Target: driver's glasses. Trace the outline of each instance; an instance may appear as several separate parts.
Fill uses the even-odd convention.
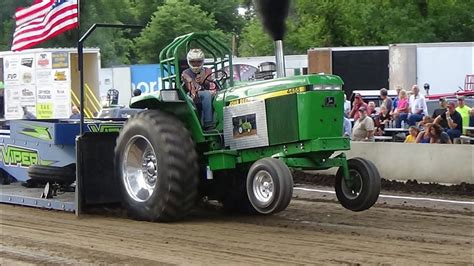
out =
[[[199,60],[200,61],[189,61],[190,65],[193,67],[201,67],[203,65],[203,61]]]

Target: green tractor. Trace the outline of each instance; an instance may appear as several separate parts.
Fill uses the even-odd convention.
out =
[[[350,149],[349,139],[342,136],[344,99],[342,88],[343,82],[338,76],[321,74],[286,77],[234,86],[231,50],[208,33],[191,33],[178,37],[160,52],[162,90],[155,94],[139,95],[132,98],[130,107],[149,109],[135,115],[127,121],[119,135],[115,149],[115,167],[121,181],[123,200],[129,214],[136,219],[152,221],[175,221],[185,217],[201,198],[220,201],[226,210],[260,214],[272,214],[285,210],[291,201],[293,189],[292,169],[315,170],[338,167],[335,185],[337,198],[344,207],[355,212],[369,209],[377,200],[380,190],[380,176],[373,163],[360,157],[347,160],[344,153],[332,156],[335,152]],[[213,101],[216,129],[204,132],[198,109],[188,94],[180,78],[180,62],[190,48],[201,48],[209,57],[204,63],[214,71],[208,80],[215,83],[218,89]],[[251,134],[236,134],[236,125],[243,121],[250,124]]]
[[[242,119],[239,119],[238,133],[240,134],[244,134],[242,133],[246,132],[250,133],[252,129],[252,124],[246,120],[245,121],[244,123]]]

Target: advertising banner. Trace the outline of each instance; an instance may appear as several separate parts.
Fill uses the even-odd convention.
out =
[[[39,52],[5,56],[3,59],[3,63],[5,86],[4,93],[5,119],[9,120],[16,119],[50,119],[69,118],[71,111],[71,84],[69,54],[66,52]]]
[[[160,64],[148,64],[146,65],[134,65],[130,66],[131,72],[132,92],[135,89],[140,89],[144,93],[148,93],[158,91],[160,88],[160,79],[161,75],[160,70]]]

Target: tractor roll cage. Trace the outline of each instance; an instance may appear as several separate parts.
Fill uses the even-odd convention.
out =
[[[160,60],[162,84],[161,83],[163,89],[182,89],[181,78],[176,76],[180,74],[180,55],[186,55],[191,48],[201,48],[206,55],[211,55],[214,61],[210,62],[205,62],[205,65],[210,65],[213,70],[221,69],[223,70],[226,65],[229,66],[229,86],[232,87],[234,82],[233,79],[232,56],[231,50],[214,37],[207,33],[190,33],[176,38],[160,52],[159,59]],[[175,87],[172,86],[174,82]]]

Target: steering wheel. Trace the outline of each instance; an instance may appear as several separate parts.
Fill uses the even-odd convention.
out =
[[[228,74],[223,70],[221,69],[212,72],[205,77],[204,82],[214,82],[218,81],[219,83],[224,80],[228,78]],[[217,76],[214,80],[209,80],[209,79],[212,75]]]

